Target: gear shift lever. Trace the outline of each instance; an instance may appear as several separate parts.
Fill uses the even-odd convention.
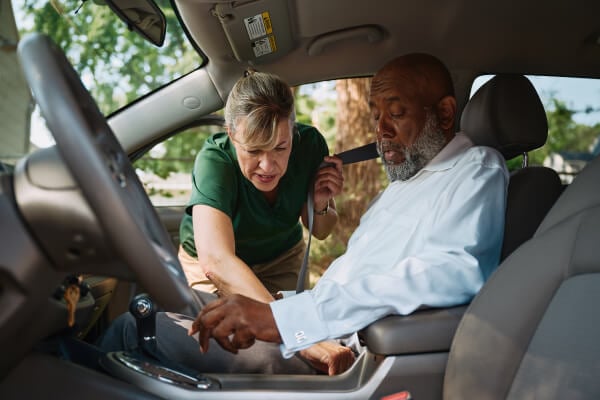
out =
[[[114,357],[129,368],[158,379],[163,382],[186,388],[206,390],[214,387],[220,388],[219,383],[213,379],[200,375],[195,371],[171,361],[166,357],[161,356],[157,350],[156,327],[156,316],[157,308],[149,296],[143,293],[135,296],[129,304],[129,311],[136,318],[138,349],[140,354],[131,354],[127,352],[114,352]],[[171,397],[172,393],[168,392],[167,397]]]
[[[129,310],[136,320],[138,345],[139,348],[153,354],[155,353],[157,348],[156,339],[156,308],[154,303],[147,294],[143,293],[135,296],[130,303]]]

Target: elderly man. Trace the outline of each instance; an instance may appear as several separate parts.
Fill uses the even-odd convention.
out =
[[[445,66],[432,55],[410,54],[392,60],[376,73],[372,81],[369,104],[377,135],[378,149],[390,183],[364,215],[348,243],[346,252],[334,261],[313,289],[266,304],[240,295],[231,295],[207,304],[190,327],[190,320],[169,316],[180,327],[189,327],[188,335],[198,336],[201,352],[208,355],[217,351],[209,343],[211,337],[230,353],[228,360],[232,371],[246,372],[248,368],[235,357],[249,358],[248,353],[269,345],[278,349],[263,357],[259,364],[292,362],[297,351],[317,369],[333,374],[343,372],[354,360],[347,348],[330,340],[348,335],[387,315],[411,313],[421,306],[444,307],[466,303],[475,295],[498,263],[502,241],[508,175],[503,157],[491,148],[477,147],[463,134],[454,132],[456,105],[451,78]],[[165,346],[161,351],[179,360],[191,357],[180,341],[176,346]],[[304,373],[298,365],[289,365],[285,372]],[[256,368],[264,373],[272,370]],[[210,279],[219,280],[213,273]]]

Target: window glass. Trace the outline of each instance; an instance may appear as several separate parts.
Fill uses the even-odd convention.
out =
[[[557,77],[547,76],[528,76],[540,97],[545,108],[548,121],[548,140],[544,146],[529,153],[529,165],[542,165],[556,169],[564,183],[570,183],[576,174],[584,167],[587,162],[600,153],[600,80],[592,79]],[[494,76],[492,75],[479,76],[474,82],[471,91],[471,97],[478,88]],[[509,168],[514,169],[519,167],[521,163],[521,156],[509,161]]]
[[[202,147],[205,141],[210,135],[224,130],[222,124],[210,124],[192,128],[185,130],[154,146],[140,158],[135,161],[133,165],[154,206],[182,206],[188,202],[191,192],[191,175],[196,155]]]
[[[167,30],[164,43],[161,47],[155,46],[130,29],[101,1],[61,0],[34,0],[12,1],[16,23],[21,37],[30,32],[39,32],[47,34],[55,43],[61,47],[98,104],[103,113],[109,114],[154,90],[200,66],[204,61],[185,38],[169,0],[155,0],[156,5],[164,12],[167,22]]]
[[[154,146],[135,162],[134,166],[153,204],[159,207],[182,206],[188,202],[191,192],[191,175],[196,155],[201,148],[206,138],[211,134],[224,131],[222,119],[219,124],[214,123],[185,130]],[[317,127],[326,138],[329,148],[333,150],[335,142],[335,132],[336,98],[335,81],[328,81],[299,86],[294,89],[295,95],[296,118],[298,122],[309,124]]]
[[[65,53],[103,113],[108,115],[147,94],[201,66],[204,61],[185,38],[169,0],[154,0],[166,16],[167,30],[163,46],[157,47],[130,30],[109,8],[103,1],[59,0],[13,0],[6,2],[2,1],[0,13],[0,38],[3,44],[0,55],[2,98],[0,107],[0,162],[9,167],[13,166],[19,158],[41,147],[52,146],[54,142],[41,115],[32,100],[19,65],[16,51],[19,40],[31,32],[40,32],[48,35]]]

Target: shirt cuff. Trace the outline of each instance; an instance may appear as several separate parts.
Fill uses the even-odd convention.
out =
[[[305,292],[270,303],[270,305],[274,318],[283,343],[281,347],[282,354],[285,358],[289,358],[296,352],[328,338],[328,332],[325,325],[318,316],[317,308],[315,304],[310,291]]]
[[[282,298],[287,298],[295,295],[298,293],[294,290],[284,290],[277,292],[280,293],[282,296]]]

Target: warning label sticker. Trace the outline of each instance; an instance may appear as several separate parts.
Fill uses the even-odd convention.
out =
[[[244,23],[250,40],[253,40],[272,33],[272,27],[269,12],[265,11],[263,13],[250,17],[244,19]]]
[[[252,46],[254,53],[255,57],[258,57],[275,52],[277,50],[274,36],[270,34],[270,36],[256,40],[256,41],[252,42]]]

